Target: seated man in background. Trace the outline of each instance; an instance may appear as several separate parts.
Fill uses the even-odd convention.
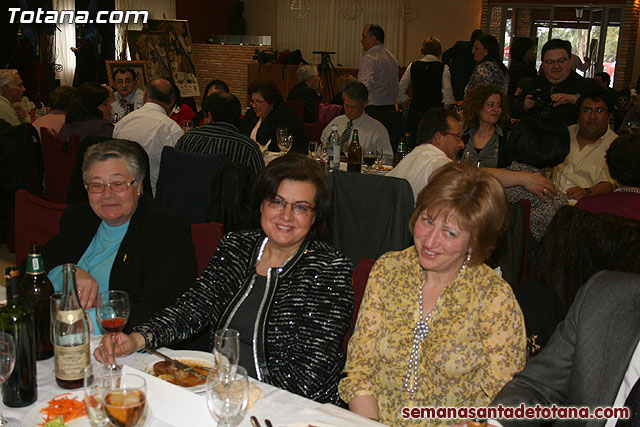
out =
[[[183,151],[198,154],[214,154],[221,153],[226,154],[229,160],[235,163],[246,166],[256,175],[264,168],[265,164],[260,150],[255,142],[238,131],[241,112],[241,104],[237,97],[227,92],[215,92],[205,98],[202,108],[205,114],[204,125],[194,129],[183,135],[177,142],[175,147]]]
[[[367,88],[362,82],[354,82],[345,87],[343,94],[343,98],[345,114],[339,116],[333,119],[325,128],[322,133],[321,142],[326,143],[331,133],[332,125],[337,124],[342,150],[345,153],[351,141],[353,129],[358,129],[359,143],[362,147],[363,153],[369,148],[383,148],[383,163],[388,164],[393,164],[393,153],[387,129],[378,121],[366,114],[365,109],[368,103],[368,99],[369,93]]]
[[[207,84],[203,93],[202,102],[210,95],[214,93],[221,92],[230,93],[228,85],[224,81],[217,79],[213,79]],[[204,124],[204,118],[206,114],[204,110],[200,109],[191,120],[194,128],[200,126]]]
[[[143,104],[144,91],[138,88],[137,87],[137,77],[135,71],[129,68],[120,68],[115,71],[114,80],[116,90],[114,91],[115,100],[112,104],[112,117],[114,117],[117,112],[119,120],[126,115],[127,107],[128,103],[133,103],[134,110],[138,108]]]
[[[552,179],[559,191],[566,193],[569,199],[578,200],[587,195],[607,193],[613,191],[613,181],[609,173],[605,160],[605,154],[610,145],[618,136],[609,127],[613,106],[604,89],[600,87],[585,93],[581,96],[577,104],[579,111],[578,124],[568,126],[571,138],[570,151],[564,162],[553,169]]]
[[[0,119],[13,126],[21,124],[26,117],[26,111],[21,109],[17,110],[13,107],[13,103],[21,101],[25,88],[16,69],[0,69]]]
[[[415,198],[428,183],[433,172],[443,165],[456,159],[456,154],[464,145],[461,135],[462,126],[459,115],[454,111],[439,107],[428,110],[420,122],[418,128],[417,142],[421,144],[409,153],[387,176],[406,179],[412,187]],[[505,187],[522,186],[546,203],[546,196],[552,197],[556,190],[552,182],[538,173],[523,172],[494,168],[483,168]]]
[[[297,76],[299,83],[290,90],[287,96],[287,101],[304,100],[304,123],[316,123],[316,103],[322,99],[320,93],[322,89],[322,82],[319,76],[316,67],[307,63],[306,65],[300,65],[297,71]]]
[[[150,177],[152,189],[155,195],[162,151],[165,145],[175,146],[176,141],[184,134],[179,125],[168,116],[175,102],[176,97],[171,83],[164,79],[154,79],[147,85],[144,95],[144,103],[143,107],[129,114],[117,123],[114,129],[113,137],[138,142],[149,155]]]

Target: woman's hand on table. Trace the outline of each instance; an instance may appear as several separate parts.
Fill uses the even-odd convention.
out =
[[[379,410],[376,398],[370,395],[361,395],[353,398],[349,403],[349,410],[360,415],[373,420],[378,421],[379,419]]]
[[[129,335],[122,333],[117,334],[113,340],[109,334],[104,335],[100,343],[94,352],[95,358],[99,361],[108,364],[114,363],[114,352],[116,357],[122,357],[143,349],[145,345],[144,337],[139,333],[135,332]]]
[[[81,306],[86,310],[94,307],[98,291],[98,285],[96,280],[86,271],[76,266],[76,283]]]

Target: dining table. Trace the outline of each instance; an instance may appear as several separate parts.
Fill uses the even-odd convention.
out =
[[[251,378],[251,383],[262,391],[262,396],[255,404],[234,420],[237,426],[253,426],[250,419],[253,415],[261,426],[266,426],[266,418],[275,427],[310,427],[355,426],[380,426],[381,424],[329,403],[322,404]],[[150,374],[144,367],[149,365],[149,361],[157,360],[157,356],[143,352],[139,352],[117,359],[125,374],[137,374],[145,379],[147,387],[147,404],[149,412],[149,421],[145,422],[144,427],[200,427],[216,425],[208,409],[204,391],[191,391],[163,380]],[[79,400],[83,400],[83,388],[72,390],[63,389],[56,384],[54,372],[54,357],[37,362],[38,399],[34,404],[21,408],[10,408],[3,405],[4,416],[16,418],[21,421],[23,427],[33,427],[43,422],[38,413],[51,399],[65,393],[71,393]],[[93,351],[100,341],[100,336],[91,336],[91,363],[98,364],[93,355]],[[88,418],[84,420],[76,420],[69,425],[81,427],[90,425]],[[181,354],[162,347],[159,351],[171,354]],[[195,352],[204,354],[213,357],[209,352]],[[251,390],[257,390],[253,385]]]

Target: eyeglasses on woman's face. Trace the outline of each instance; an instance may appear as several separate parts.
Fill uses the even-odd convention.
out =
[[[287,205],[291,205],[294,214],[299,215],[308,215],[314,212],[315,208],[305,203],[295,202],[293,203],[287,202],[283,199],[278,197],[274,197],[276,198],[267,201],[267,206],[273,209],[281,211],[285,209]]]
[[[128,190],[131,185],[137,180],[134,179],[129,182],[124,180],[114,181],[110,183],[106,184],[97,182],[85,183],[85,187],[89,193],[95,194],[99,193],[103,193],[108,186],[112,191],[117,192],[124,192]]]

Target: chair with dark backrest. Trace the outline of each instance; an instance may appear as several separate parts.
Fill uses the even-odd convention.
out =
[[[490,266],[494,268],[500,266],[503,278],[512,285],[523,282],[523,278],[526,274],[529,240],[530,232],[529,228],[530,218],[530,207],[531,205],[529,200],[521,200],[517,203],[510,204],[507,216],[508,224],[507,230],[498,238],[494,251],[486,262]]]
[[[320,122],[316,123],[303,123],[305,133],[310,141],[315,141],[320,142],[322,133],[325,128],[328,124],[328,122]]]
[[[299,118],[301,123],[304,123],[304,102],[306,102],[302,99],[297,99],[299,100],[291,101],[284,101],[294,112],[298,117]]]
[[[195,248],[198,275],[201,275],[203,271],[216,251],[219,242],[223,235],[223,225],[216,222],[207,222],[209,223],[191,224],[191,232],[192,238]]]
[[[370,271],[375,263],[375,260],[368,258],[363,258],[358,264],[354,270],[352,278],[352,282],[354,297],[354,304],[352,318],[352,324],[343,341],[343,346],[345,353],[346,353],[349,340],[353,332],[355,326],[367,283]]]
[[[58,138],[46,128],[41,128],[43,160],[44,168],[45,196],[47,200],[58,203],[66,203],[71,177],[76,159],[79,143],[79,136],[73,133],[68,141],[63,140]]]
[[[18,190],[15,195],[15,225],[16,247],[15,252],[17,266],[26,258],[29,245],[37,242],[42,246],[58,233],[62,215],[67,206],[66,204],[60,204],[48,201],[35,196],[24,190]]]
[[[573,206],[562,206],[556,213],[546,230],[542,242],[542,248],[530,271],[535,271],[534,280],[539,283],[545,283],[556,291],[566,312],[570,306],[579,288],[596,272],[602,270],[611,270],[635,273],[640,273],[640,222],[606,213],[594,214]]]
[[[253,209],[250,205],[252,196],[252,189],[255,176],[247,166],[228,161],[218,170],[212,181],[210,203],[208,211],[207,221],[222,223],[225,232],[252,229],[256,227]]]
[[[367,111],[367,114],[373,118],[381,122],[388,131],[392,147],[394,152],[396,152],[399,141],[404,135],[405,129],[404,117],[401,111]]]
[[[336,117],[340,115],[344,114],[344,107],[340,105],[336,104],[328,104],[320,103],[318,107],[318,122],[324,123],[324,122],[328,123]]]
[[[207,222],[207,217],[210,201],[212,180],[219,168],[223,166],[227,159],[226,154],[194,154],[181,151],[170,146],[164,146],[162,153],[156,190],[155,198],[170,210],[191,224]]]
[[[403,179],[374,175],[349,173],[335,170],[329,176],[332,223],[330,238],[335,247],[351,259],[352,263],[356,266],[362,258],[376,259],[387,251],[402,250],[410,246],[412,239],[408,224],[414,205],[414,199],[411,187],[407,181]]]

